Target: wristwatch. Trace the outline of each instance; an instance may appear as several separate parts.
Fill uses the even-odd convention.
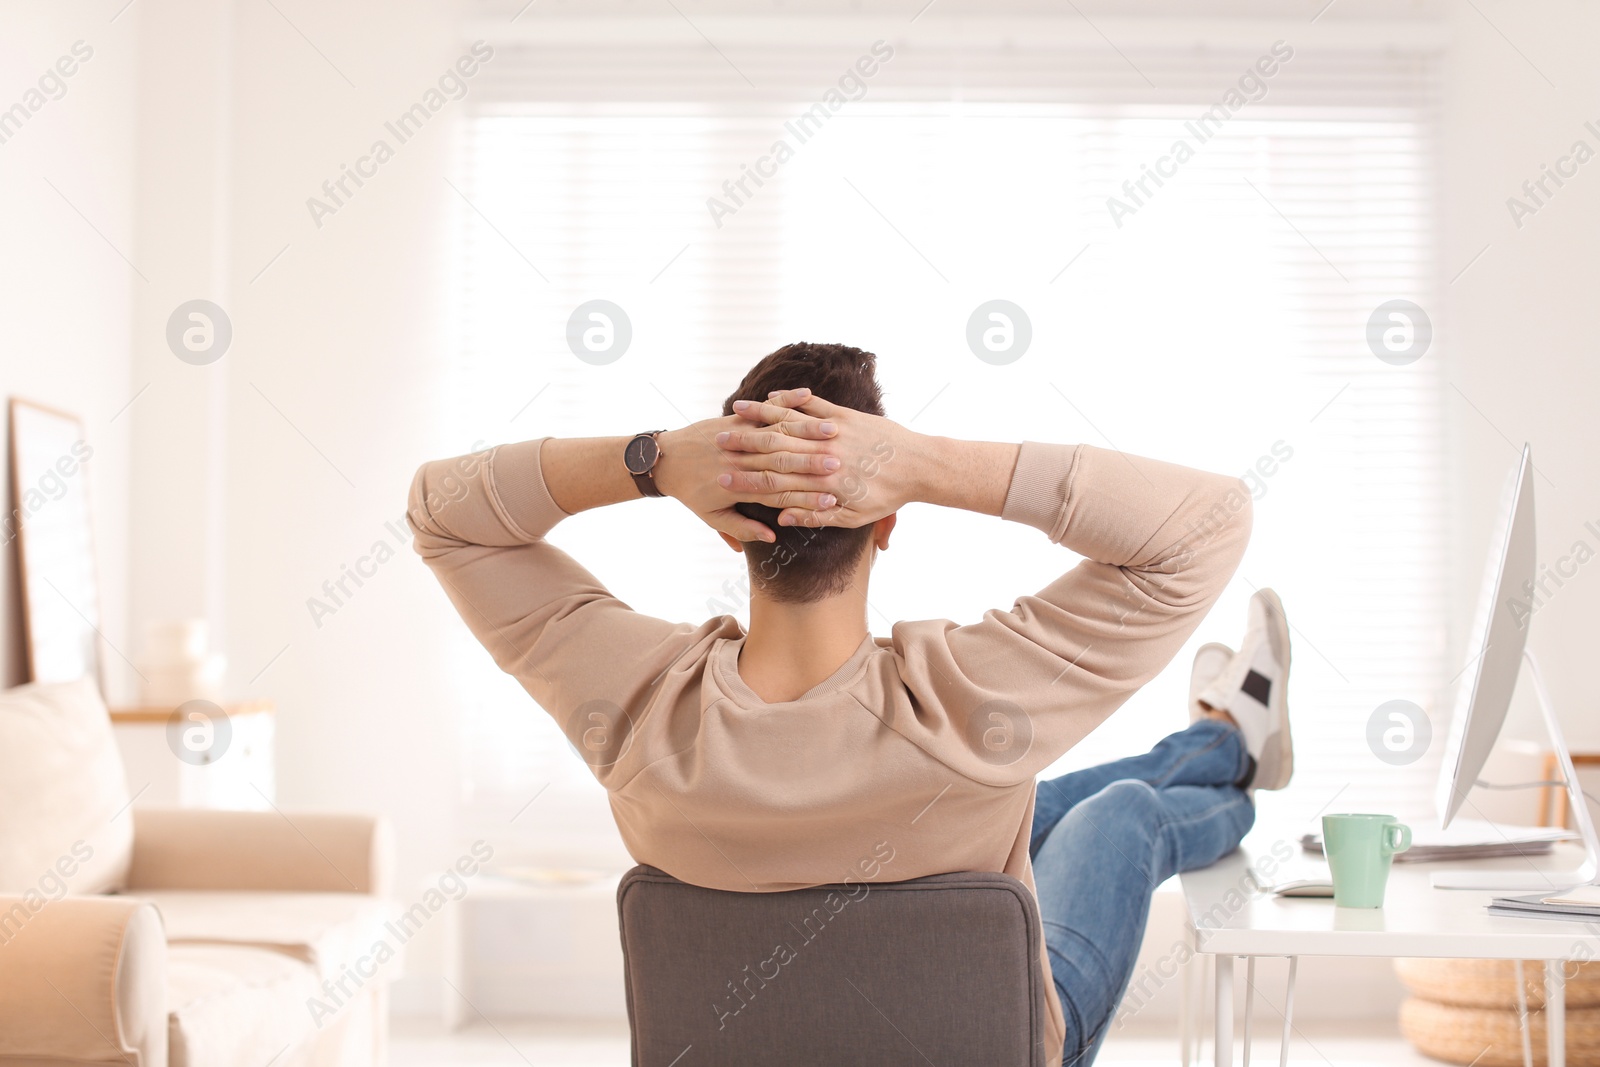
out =
[[[653,475],[654,468],[662,454],[657,439],[665,430],[640,433],[633,437],[625,447],[623,459],[626,468],[643,495],[650,497],[660,497],[664,495],[655,481]]]

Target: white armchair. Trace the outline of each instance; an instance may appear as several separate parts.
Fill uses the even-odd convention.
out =
[[[0,1061],[36,1066],[111,1063],[156,1067],[372,1067],[384,1061],[387,1024],[386,982],[394,976],[401,947],[387,925],[394,845],[386,822],[370,816],[198,810],[127,810],[128,794],[104,707],[91,683],[24,687],[0,694]]]

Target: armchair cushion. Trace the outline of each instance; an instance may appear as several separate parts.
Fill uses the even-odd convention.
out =
[[[168,943],[173,946],[236,946],[270,951],[310,966],[317,981],[338,981],[346,969],[366,979],[375,974],[374,955],[398,956],[404,939],[386,927],[395,910],[388,902],[363,895],[343,893],[285,893],[166,891],[139,894],[157,906],[164,920]],[[415,928],[401,919],[396,929],[407,939]],[[375,948],[380,942],[387,943],[390,951],[379,953]],[[394,967],[384,966],[386,974],[398,973]]]
[[[167,1067],[166,943],[158,914],[149,903],[113,897],[64,897],[31,911],[20,897],[0,897],[0,1062],[60,1061],[86,1064],[113,1063],[147,1067]]]
[[[189,944],[171,946],[168,963],[169,1067],[264,1067],[286,1049],[299,1050],[315,1028],[306,1003],[319,994],[317,979],[309,966],[277,952],[245,947]]]
[[[163,890],[241,890],[388,895],[393,869],[393,839],[387,821],[373,816],[330,814],[146,808],[133,811],[135,834],[127,886],[130,891]]]
[[[93,681],[86,678],[74,683],[24,685],[0,692],[0,893],[31,894],[41,900],[69,890],[75,893],[102,893],[122,886],[128,867],[134,830],[127,812],[128,788],[106,708]]]

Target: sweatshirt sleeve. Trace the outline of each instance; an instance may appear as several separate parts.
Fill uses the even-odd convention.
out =
[[[655,682],[688,647],[715,625],[677,625],[633,611],[565,552],[545,541],[545,535],[565,516],[547,491],[540,463],[542,439],[422,465],[412,482],[408,510],[415,546],[476,638],[558,724],[602,781],[626,744]]]
[[[1251,496],[1240,480],[1085,445],[1067,446],[1023,443],[1001,517],[1032,526],[1084,559],[1043,589],[964,627],[945,620],[900,623],[893,637],[903,676],[933,748],[959,771],[981,780],[1003,785],[1034,776],[1089,733],[1169,663],[1222,592],[1242,558],[1251,526]]]

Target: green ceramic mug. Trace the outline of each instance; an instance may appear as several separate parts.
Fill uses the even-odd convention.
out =
[[[1335,904],[1340,907],[1363,908],[1381,908],[1393,856],[1411,847],[1412,837],[1410,828],[1388,814],[1333,814],[1322,817],[1324,848],[1332,876]]]

